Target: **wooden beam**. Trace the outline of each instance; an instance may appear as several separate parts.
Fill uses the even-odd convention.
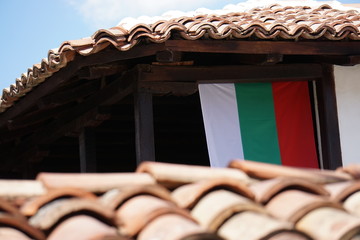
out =
[[[98,79],[96,80],[88,80],[83,82],[83,84],[79,84],[79,86],[75,87],[70,87],[70,89],[61,90],[43,97],[39,100],[37,104],[43,107],[47,107],[49,105],[54,105],[52,106],[67,104],[65,103],[76,101],[88,96],[88,95],[92,94],[97,91],[100,87],[100,80]]]
[[[242,65],[240,66],[165,66],[143,65],[140,67],[141,71],[140,81],[147,82],[145,81],[154,82],[164,81],[175,82],[209,82],[213,83],[218,82],[233,82],[260,81],[260,82],[269,80],[274,81],[307,80],[305,81],[312,80],[322,77],[322,69],[320,64],[281,64],[277,65],[253,66]]]
[[[360,55],[348,56],[344,56],[338,55],[336,56],[332,55],[329,55],[325,56],[313,56],[313,58],[308,60],[310,62],[319,62],[325,64],[330,64],[346,66],[353,66],[359,64],[360,64]]]
[[[96,153],[96,139],[95,130],[92,128],[83,128],[83,129],[79,137],[79,152],[80,158],[80,170],[82,173],[91,172],[96,172],[97,168]]]
[[[10,120],[28,110],[37,103],[39,99],[48,94],[55,91],[62,84],[71,78],[76,75],[77,71],[84,67],[99,64],[105,64],[111,62],[154,55],[159,51],[165,50],[164,44],[148,44],[146,45],[136,46],[127,51],[120,51],[116,49],[109,49],[87,56],[76,55],[73,61],[68,63],[66,67],[55,73],[45,81],[21,98],[16,104],[0,114],[0,126],[5,125]]]
[[[182,53],[180,52],[178,52],[167,50],[163,51],[159,51],[156,55],[156,59],[158,62],[165,63],[176,62],[180,62],[182,57]]]
[[[31,131],[35,131],[37,126],[41,123],[52,118],[57,116],[62,112],[67,110],[73,105],[71,104],[65,104],[63,105],[59,105],[52,108],[47,108],[39,109],[38,111],[30,112],[21,116],[19,116],[16,118],[10,121],[9,122],[7,126],[10,131],[10,135],[13,131],[20,129],[32,128]],[[26,134],[25,132],[24,135]]]
[[[40,98],[46,95],[51,92],[52,92],[64,82],[72,77],[79,68],[79,61],[75,60],[72,62],[68,63],[67,68],[66,66],[66,71],[61,71],[54,73],[52,77],[50,77],[48,81],[46,81],[38,86],[32,91],[28,93],[13,106],[5,111],[4,113],[0,114],[0,126],[2,126],[10,120],[24,112],[32,106],[34,106]]]
[[[191,52],[227,53],[252,54],[272,54],[295,55],[360,55],[360,42],[356,41],[349,42],[323,41],[304,42],[298,41],[252,41],[230,40],[195,40],[190,42],[189,40],[167,40],[165,43],[166,48],[172,51]]]
[[[85,115],[88,113],[97,108],[97,106],[115,103],[130,94],[133,90],[135,81],[134,80],[134,76],[138,73],[135,71],[129,71],[118,78],[100,90],[95,94],[89,97],[85,100],[67,111],[62,112],[57,118],[40,128],[33,134],[22,140],[19,145],[12,150],[12,153],[2,158],[3,162],[2,167],[5,169],[16,165],[18,162],[23,160],[22,156],[33,149],[36,145],[49,143],[56,140],[67,133],[73,130],[80,125],[79,122],[83,124],[86,119],[92,121]]]
[[[198,90],[198,86],[196,82],[139,82],[139,87],[148,91],[154,94],[155,95],[165,95],[170,94],[176,96],[186,96],[191,95],[197,92]]]
[[[128,67],[125,63],[123,64],[115,64],[109,63],[111,64],[97,65],[93,66],[85,67],[81,69],[77,72],[77,77],[83,79],[88,79],[88,80],[92,79],[96,79],[108,76],[117,74],[120,72],[127,71]]]
[[[337,109],[335,89],[334,74],[332,65],[323,65],[323,78],[319,81],[316,82],[316,88],[318,101],[319,111],[320,128],[321,138],[321,142],[323,165],[325,169],[330,169],[334,170],[338,167],[342,166],[342,159],[340,141],[340,136],[339,131]]]
[[[142,161],[155,161],[155,152],[154,135],[153,116],[153,112],[152,93],[138,90],[134,94],[134,105],[135,127],[135,136],[136,158],[138,166]]]

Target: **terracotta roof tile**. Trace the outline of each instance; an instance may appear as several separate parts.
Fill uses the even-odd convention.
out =
[[[136,196],[125,202],[116,212],[116,221],[119,228],[119,232],[123,235],[132,237],[136,235],[150,222],[160,216],[166,214],[176,214],[192,220],[192,218],[189,212],[176,206],[174,203],[157,198],[156,197],[143,195],[144,196]]]
[[[194,207],[191,211],[192,216],[203,226],[214,231],[215,231],[230,217],[236,213],[247,211],[253,211],[258,212],[265,213],[265,209],[253,202],[247,198],[229,191],[221,189],[221,190],[212,191],[203,197]]]
[[[35,215],[40,208],[45,205],[58,199],[71,198],[77,198],[96,199],[96,195],[79,188],[77,188],[65,187],[67,188],[53,189],[49,191],[45,194],[41,196],[33,198],[25,203],[25,204],[21,206],[20,210],[22,214],[29,217]]]
[[[5,235],[7,239],[97,239],[117,240],[180,239],[184,240],[205,239],[229,240],[236,239],[258,240],[262,239],[273,240],[294,239],[298,240],[353,239],[360,234],[360,195],[358,181],[351,179],[345,182],[343,178],[330,178],[337,183],[314,183],[313,178],[318,179],[319,173],[315,171],[287,167],[290,172],[297,170],[305,171],[307,178],[298,179],[298,175],[283,177],[283,168],[273,172],[273,166],[261,165],[262,172],[268,169],[273,179],[243,182],[242,178],[209,178],[207,173],[217,170],[223,171],[223,169],[185,165],[156,163],[151,171],[154,177],[162,180],[152,184],[127,181],[125,185],[107,185],[115,187],[104,194],[96,195],[88,192],[89,188],[87,184],[77,192],[67,183],[65,189],[58,186],[23,199],[24,205],[13,204],[16,198],[5,197],[0,204],[0,237]],[[168,185],[175,177],[171,175],[179,173],[181,179],[185,177],[183,169],[195,174],[200,170],[198,178],[185,181],[181,180],[181,186],[174,189],[174,184]],[[9,195],[20,194],[23,184],[17,184]],[[94,179],[108,181],[102,174],[90,175]],[[158,176],[164,169],[171,170],[171,174]],[[181,169],[176,173],[171,169]],[[242,172],[235,169],[224,169],[228,170]],[[154,170],[160,166],[162,171]],[[247,171],[253,177],[253,171]],[[167,190],[165,186],[172,187]],[[80,186],[74,181],[74,185]]]
[[[119,208],[123,203],[132,198],[136,196],[144,195],[148,195],[152,196],[168,201],[173,201],[170,192],[165,188],[160,185],[132,185],[130,186],[126,186],[108,191],[108,192],[101,196],[99,200],[103,205],[105,205],[111,209],[115,210]]]
[[[282,177],[272,179],[268,180],[254,183],[250,185],[250,189],[252,190],[255,195],[256,201],[265,204],[270,201],[273,197],[282,192],[286,190],[292,189],[297,190],[301,190],[305,192],[313,193],[319,195],[328,196],[329,192],[325,188],[320,185],[310,182],[300,178]]]
[[[360,179],[360,165],[352,164],[353,165],[344,166],[346,167],[341,167],[337,169],[337,172],[343,172],[349,174],[355,179]]]
[[[307,180],[314,183],[318,183],[322,184],[327,183],[351,180],[352,178],[351,176],[345,173],[324,170],[314,169],[303,169],[290,167],[250,161],[240,160],[234,160],[229,163],[229,167],[234,168],[240,169],[246,173],[250,176],[256,178],[265,179],[269,179],[279,177],[293,177]]]
[[[352,214],[357,216],[360,217],[360,191],[357,191],[351,195],[344,201],[343,205],[346,210]]]
[[[155,182],[153,178],[149,175],[144,173],[88,173],[84,174],[74,173],[41,173],[37,176],[37,180],[42,182],[45,187],[49,189],[68,187],[72,187],[81,188],[87,191],[91,192],[95,192],[102,193],[112,189],[116,188],[130,184],[154,184]]]
[[[287,190],[275,196],[266,206],[266,208],[272,216],[282,220],[294,223],[300,219],[306,214],[314,209],[321,207],[326,207],[341,208],[341,205],[333,202],[322,196],[317,195],[308,193],[298,190]],[[298,200],[301,199],[301,201]]]
[[[244,183],[250,182],[249,177],[241,171],[233,169],[223,168],[210,168],[202,166],[195,166],[176,164],[172,164],[153,162],[144,162],[140,164],[136,171],[139,173],[148,173],[159,183],[170,188],[177,187],[189,183],[195,182],[201,180],[207,179],[211,179],[223,177],[232,178]]]
[[[12,215],[13,216],[24,220],[26,219],[15,206],[11,204],[7,201],[5,199],[1,199],[0,197],[0,213]]]
[[[189,209],[193,208],[202,197],[208,193],[215,190],[223,189],[231,191],[250,199],[254,199],[254,195],[248,187],[240,181],[229,178],[220,178],[216,179],[212,179],[205,181],[200,181],[190,184],[184,185],[175,189],[172,193],[172,197],[174,200],[180,207]]]
[[[120,51],[127,51],[144,40],[156,43],[162,43],[176,35],[186,40],[211,39],[246,39],[277,40],[294,40],[292,41],[322,39],[334,41],[345,40],[360,40],[360,26],[359,13],[354,10],[344,10],[332,9],[328,4],[316,7],[302,6],[284,6],[275,4],[267,7],[261,7],[250,10],[240,10],[236,12],[205,14],[200,14],[196,16],[183,16],[160,20],[149,23],[140,23],[132,24],[128,27],[124,24],[108,29],[97,30],[91,37],[63,42],[58,49],[50,50],[47,58],[32,67],[13,84],[8,89],[4,89],[0,102],[0,112],[4,111],[22,96],[73,60],[76,54],[87,56],[101,51],[111,46],[115,47]]]
[[[7,214],[0,214],[0,225],[1,227],[5,227],[7,229],[4,229],[4,234],[26,235],[27,236],[31,238],[29,239],[45,239],[45,236],[43,232],[37,229],[30,225],[29,224],[24,218],[19,218],[19,217]],[[13,231],[9,230],[9,228],[14,229]],[[15,232],[18,231],[18,233]]]
[[[31,240],[31,238],[22,232],[16,229],[9,227],[0,227],[0,239],[15,240]]]
[[[49,240],[54,240],[75,239],[79,240],[94,239],[99,239],[112,236],[115,237],[117,236],[117,232],[116,228],[108,225],[90,216],[86,215],[78,215],[69,218],[59,224],[51,233],[47,238]]]
[[[317,239],[327,239],[331,240],[346,239],[352,239],[356,235],[360,234],[360,218],[358,218],[346,213],[346,212],[338,209],[327,207],[322,207],[313,210],[306,215],[296,224],[296,228],[309,234],[312,238]]]
[[[109,209],[105,206],[94,200],[79,198],[75,198],[71,199],[59,199],[55,201],[51,202],[44,206],[39,209],[37,213],[33,216],[29,218],[29,223],[33,226],[44,231],[48,231],[54,228],[58,224],[65,220],[67,216],[71,216],[76,214],[80,214],[84,212],[87,212],[103,221],[111,223],[113,221],[114,213]]]
[[[201,227],[194,222],[182,216],[175,214],[167,214],[157,218],[146,226],[139,235],[137,239],[140,240],[158,239],[165,240],[220,240],[222,239],[215,234],[208,232],[206,229]]]
[[[292,231],[280,231],[282,232],[273,233],[275,234],[265,239],[268,240],[290,240],[288,239],[295,240],[311,240],[311,238],[303,233],[302,232]]]
[[[32,180],[0,180],[0,197],[6,199],[14,200],[18,200],[20,202],[28,198],[29,198],[42,195],[47,191],[44,187],[41,182]]]
[[[341,202],[343,201],[352,194],[358,192],[356,191],[360,191],[360,181],[348,181],[344,182],[341,182],[337,183],[327,184],[324,186],[326,190],[330,193],[332,200],[336,202]]]
[[[268,239],[269,236],[275,235],[275,233],[292,231],[293,225],[287,222],[282,222],[268,216],[268,215],[250,211],[245,211],[247,212],[239,213],[232,217],[221,226],[219,230],[219,235],[225,238],[230,240],[234,239]],[[239,224],[240,221],[243,224]]]

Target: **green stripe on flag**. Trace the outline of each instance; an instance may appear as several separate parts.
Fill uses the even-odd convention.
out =
[[[235,85],[237,102],[239,113],[240,128],[243,147],[244,159],[277,164],[281,164],[281,160],[276,125],[272,87],[271,83],[239,83]]]

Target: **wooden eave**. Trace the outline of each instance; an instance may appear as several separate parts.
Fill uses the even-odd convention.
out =
[[[119,61],[134,60],[148,56],[156,56],[158,52],[166,51],[192,53],[229,54],[247,55],[245,54],[258,55],[310,56],[315,58],[312,60],[316,63],[329,63],[345,65],[354,65],[360,63],[360,42],[356,41],[345,41],[341,42],[329,41],[307,41],[303,42],[285,41],[254,41],[232,40],[196,40],[192,41],[186,40],[169,40],[164,43],[151,43],[136,46],[129,50],[123,52],[116,49],[107,49],[88,56],[84,56],[76,55],[75,59],[71,62],[63,69],[55,73],[44,82],[23,97],[13,106],[0,115],[0,128],[4,127],[7,123],[17,116],[28,110],[42,98],[48,94],[54,92],[72,78],[82,74],[85,68],[91,66],[102,65]],[[91,79],[102,76],[98,74],[98,76],[86,76],[82,78]]]
[[[360,63],[360,42],[352,41],[335,42],[327,41],[307,41],[303,42],[281,41],[208,40],[169,40],[163,43],[144,43],[123,52],[111,47],[97,53],[87,56],[76,55],[74,60],[68,63],[66,67],[55,73],[45,81],[24,96],[14,105],[0,115],[0,144],[14,143],[12,150],[4,149],[2,169],[11,169],[22,161],[35,153],[39,154],[39,146],[43,146],[58,139],[64,135],[79,134],[79,130],[85,126],[96,126],[113,116],[111,111],[104,111],[108,106],[118,103],[129,95],[139,90],[161,95],[171,94],[176,95],[190,95],[197,91],[197,83],[202,82],[248,82],[268,80],[309,80],[320,79],[323,75],[323,68],[321,64],[326,63],[352,65]],[[218,60],[220,54],[225,60],[228,53],[236,58],[230,62]],[[310,62],[295,61],[297,56]],[[168,52],[172,54],[156,57],[163,52]],[[190,64],[181,64],[182,61],[193,62]],[[154,64],[156,59],[162,61]]]

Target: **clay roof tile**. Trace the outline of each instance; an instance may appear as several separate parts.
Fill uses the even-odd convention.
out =
[[[173,188],[189,183],[195,182],[201,180],[211,179],[223,177],[232,178],[244,183],[249,183],[250,181],[249,177],[241,171],[233,169],[223,168],[210,168],[202,166],[183,165],[179,164],[173,164],[154,162],[143,162],[137,168],[136,172],[141,173],[147,173],[151,175],[158,183],[168,187]]]
[[[137,239],[140,240],[156,239],[167,240],[222,240],[222,238],[213,233],[198,225],[194,222],[182,216],[175,214],[167,214],[159,217],[152,221],[142,230]]]
[[[353,216],[349,214],[344,211],[334,208],[328,207],[321,207],[316,209],[315,209],[304,216],[296,225],[296,229],[303,231],[315,239],[325,239],[334,240],[353,239],[360,234],[360,218]]]
[[[220,189],[211,192],[202,197],[198,203],[194,207],[191,211],[192,216],[203,226],[213,231],[215,231],[229,218],[233,215],[240,212],[249,211],[253,211],[262,213],[266,212],[264,208],[247,198],[242,196],[226,190]]]
[[[39,209],[37,213],[29,219],[29,223],[33,226],[44,231],[48,232],[52,230],[59,224],[69,217],[76,215],[87,213],[87,215],[94,216],[100,220],[106,223],[112,224],[114,213],[109,209],[95,200],[80,198],[73,198],[69,199],[59,199],[49,203]]]
[[[348,212],[356,216],[360,217],[360,191],[358,191],[352,194],[344,201],[343,206]]]
[[[28,223],[24,218],[20,218],[16,216],[2,213],[0,213],[0,235],[1,233],[2,227],[9,228],[13,229],[20,232],[20,233],[16,234],[14,231],[10,231],[12,234],[21,235],[25,235],[33,239],[41,240],[45,239],[45,237],[44,233],[35,228]],[[10,232],[8,231],[10,230],[4,230],[8,233]]]
[[[244,39],[254,37],[265,40],[272,39],[298,40],[301,38],[306,40],[325,39],[333,41],[338,41],[343,39],[360,40],[359,15],[356,10],[348,11],[334,9],[328,5],[323,5],[319,7],[301,6],[285,6],[278,4],[274,4],[267,7],[258,7],[253,9],[234,12],[227,10],[227,14],[200,14],[193,16],[185,16],[172,18],[158,19],[154,22],[129,24],[123,23],[109,29],[101,29],[97,31],[90,37],[77,40],[66,41],[57,49],[49,53],[48,58],[41,63],[41,71],[35,70],[39,64],[34,65],[28,73],[21,77],[22,85],[15,85],[10,89],[4,89],[0,102],[0,112],[3,112],[14,104],[17,100],[54,73],[65,67],[67,63],[73,60],[76,53],[85,56],[96,53],[112,46],[121,51],[127,51],[144,39],[157,43],[161,43],[172,37],[175,32],[185,40],[197,40],[203,38],[223,39],[232,38]],[[302,27],[297,26],[302,19]],[[337,27],[331,24],[338,21]],[[219,24],[221,21],[227,24]]]
[[[279,177],[273,179],[257,182],[250,185],[250,189],[252,190],[255,195],[256,201],[265,204],[270,201],[273,197],[282,192],[290,189],[299,190],[310,193],[323,196],[330,196],[329,192],[323,187],[320,185],[303,179],[287,177]]]
[[[203,181],[196,182],[191,184],[187,184],[180,187],[176,189],[172,192],[172,197],[177,204],[181,207],[190,209],[194,207],[201,198],[210,192],[215,190],[224,189],[241,195],[252,200],[254,199],[254,194],[246,185],[239,181],[229,178],[217,178],[219,179],[214,179]]]
[[[322,196],[317,195],[308,193],[298,190],[288,190],[278,194],[274,197],[267,203],[266,208],[271,215],[281,220],[290,222],[295,223],[301,219],[305,215],[309,212],[315,209],[322,207],[330,207],[342,209],[341,204],[335,203]]]
[[[43,185],[40,181],[28,180],[0,180],[0,198],[11,201],[12,202],[16,205],[22,205],[27,199],[45,194],[46,190]]]
[[[53,189],[49,190],[46,194],[33,198],[22,205],[20,209],[21,213],[26,216],[32,216],[36,214],[41,207],[45,205],[58,199],[71,198],[75,198],[94,199],[92,200],[97,199],[96,195],[79,188],[65,187],[66,188]]]
[[[168,201],[173,201],[170,192],[165,188],[160,185],[130,185],[119,188],[111,190],[106,193],[99,198],[99,201],[111,209],[115,210],[119,208],[124,203],[128,200],[136,196],[144,195],[148,195],[152,196]]]
[[[111,236],[114,239],[125,240],[125,238],[120,238],[115,227],[106,224],[90,216],[86,215],[77,215],[69,218],[63,221],[51,232],[47,238],[49,240],[79,239],[93,239],[91,240],[100,239],[110,239]]]
[[[222,225],[219,230],[219,235],[227,239],[269,239],[269,237],[280,233],[289,232],[293,231],[293,225],[287,222],[279,221],[265,214],[257,213],[259,212],[245,211],[247,212],[240,213],[233,216]],[[294,235],[301,236],[303,237],[299,239],[308,239],[299,233]],[[241,222],[243,224],[238,224]]]
[[[132,237],[137,235],[146,225],[156,218],[162,215],[169,214],[177,214],[186,218],[193,220],[189,212],[176,206],[174,203],[157,198],[153,196],[145,195],[140,195],[132,198],[125,202],[116,212],[116,222],[119,228],[119,232],[123,235]]]
[[[143,173],[81,173],[41,173],[37,176],[37,180],[43,183],[46,188],[50,189],[68,187],[82,188],[83,189],[90,192],[102,193],[115,188],[132,184],[136,185],[137,184],[154,184],[155,182],[153,178],[149,174]]]
[[[314,183],[320,183],[322,184],[327,183],[345,181],[353,179],[349,174],[338,172],[324,170],[314,169],[303,169],[292,167],[276,165],[266,163],[256,162],[241,160],[234,160],[229,163],[229,167],[234,168],[240,169],[246,173],[251,177],[263,179],[269,179],[282,176],[283,177],[294,177],[304,179]]]

